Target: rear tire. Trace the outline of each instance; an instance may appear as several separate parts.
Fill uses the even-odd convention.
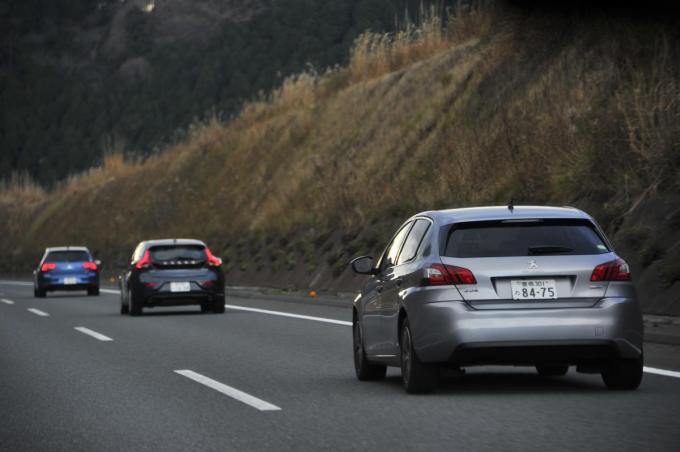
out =
[[[641,357],[637,359],[620,359],[610,365],[606,370],[602,372],[602,379],[609,390],[634,390],[638,388],[642,380],[643,368],[643,359]]]
[[[385,379],[387,367],[383,365],[374,364],[369,362],[366,357],[363,342],[363,336],[361,326],[358,320],[356,318],[353,323],[353,348],[355,372],[359,381],[370,381],[383,380]]]
[[[34,287],[34,297],[39,298],[45,298],[46,296],[46,291],[43,289],[39,289],[41,288]]]
[[[223,314],[225,311],[225,300],[223,296],[219,296],[213,303],[212,310],[215,314]]]
[[[100,292],[99,287],[96,287],[92,288],[88,288],[87,291],[88,295],[91,296],[98,296]]]
[[[439,379],[439,368],[436,366],[424,364],[418,358],[415,352],[408,319],[405,319],[402,324],[400,333],[402,384],[406,391],[411,394],[424,393],[428,393],[435,390]]]
[[[546,377],[563,376],[568,372],[569,366],[565,365],[537,365],[536,369],[539,375]]]
[[[129,316],[140,316],[143,311],[142,301],[138,298],[140,297],[135,296],[133,291],[129,289],[128,294],[128,300]]]

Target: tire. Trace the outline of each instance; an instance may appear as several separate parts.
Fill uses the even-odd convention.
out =
[[[92,288],[88,288],[87,291],[88,295],[91,296],[99,296],[100,291],[99,287],[96,287]]]
[[[133,291],[128,290],[128,307],[130,316],[138,316],[142,315],[143,310],[142,301],[139,297],[135,296]]]
[[[120,311],[121,315],[125,315],[129,314],[129,305],[124,303],[124,298],[121,292],[120,303]]]
[[[34,297],[39,298],[45,298],[46,296],[46,291],[37,287],[34,287]]]
[[[200,307],[200,311],[203,313],[213,312],[212,311],[212,306],[206,303],[201,303]]]
[[[223,314],[225,311],[225,300],[224,296],[218,296],[213,302],[212,309],[213,313],[218,314]]]
[[[567,365],[537,365],[536,369],[539,375],[546,377],[563,376],[568,372],[569,366]]]
[[[642,380],[643,368],[643,359],[641,357],[637,359],[621,359],[611,364],[606,370],[602,372],[602,379],[609,390],[634,390],[638,388]]]
[[[402,384],[404,388],[407,392],[412,394],[423,393],[428,393],[435,390],[439,379],[439,368],[436,366],[424,364],[418,358],[415,352],[409,322],[406,318],[402,324],[400,331],[401,362]]]
[[[359,321],[356,318],[353,323],[353,349],[355,373],[358,380],[363,381],[373,381],[384,380],[386,375],[387,366],[370,363],[367,359],[364,351],[362,329]]]

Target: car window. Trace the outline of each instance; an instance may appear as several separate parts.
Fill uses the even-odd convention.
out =
[[[152,261],[156,262],[184,260],[198,261],[202,261],[206,259],[205,248],[199,245],[163,245],[150,248],[150,256]]]
[[[84,251],[78,251],[70,250],[68,251],[53,251],[48,253],[45,259],[46,263],[73,262],[86,262],[91,260],[88,252]]]
[[[608,253],[609,249],[590,222],[582,220],[546,220],[526,222],[505,222],[501,221],[465,223],[455,225],[449,236],[444,256],[465,258],[525,256],[536,255],[592,255]]]
[[[430,223],[428,220],[418,219],[414,224],[405,241],[401,252],[397,261],[397,265],[410,261],[415,258],[420,244],[425,234],[430,227]]]
[[[409,222],[403,226],[396,235],[386,250],[381,260],[380,269],[383,270],[394,265],[396,261],[398,254],[405,237],[409,230],[413,222]]]

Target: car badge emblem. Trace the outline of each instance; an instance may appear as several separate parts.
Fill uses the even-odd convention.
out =
[[[72,269],[72,266],[71,265],[67,265],[67,269]]]
[[[531,259],[533,260],[529,260],[528,265],[528,270],[537,270],[538,268],[538,266],[535,260]]]

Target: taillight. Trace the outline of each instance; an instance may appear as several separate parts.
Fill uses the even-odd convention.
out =
[[[454,284],[458,285],[469,284],[476,284],[476,280],[472,272],[466,268],[456,266],[439,264],[433,264],[424,270],[424,277],[422,283],[423,286],[442,285],[450,285]]]
[[[82,267],[86,269],[95,271],[97,270],[97,266],[95,262],[90,262],[92,261],[83,263]]]
[[[206,247],[205,250],[205,254],[207,259],[208,265],[213,266],[219,266],[222,264],[222,260],[219,258],[214,256],[208,247]]]
[[[631,276],[629,266],[623,259],[617,258],[615,260],[601,264],[595,267],[592,273],[590,280],[594,282],[601,281],[631,281]]]
[[[135,268],[140,269],[148,267],[151,263],[150,253],[149,250],[146,250],[143,256],[140,260],[136,262],[135,267]]]
[[[41,272],[48,272],[57,268],[55,263],[43,263],[41,267]]]

